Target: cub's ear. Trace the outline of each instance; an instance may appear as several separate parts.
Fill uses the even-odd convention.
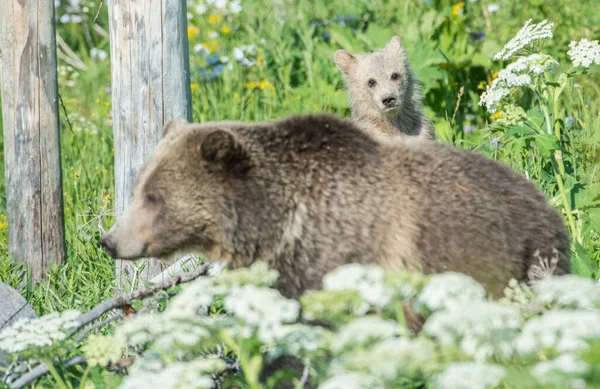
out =
[[[184,127],[184,126],[189,123],[185,120],[183,119],[172,119],[165,124],[163,128],[163,138],[167,136],[168,133],[172,133]]]
[[[238,173],[246,173],[251,167],[251,158],[245,147],[236,137],[233,133],[221,129],[217,129],[207,135],[203,140],[200,149],[201,158],[212,165],[222,167],[230,171]]]
[[[390,41],[386,44],[385,49],[389,51],[401,51],[402,49],[401,40],[399,36],[396,35],[392,37]]]
[[[339,50],[334,53],[334,61],[337,67],[341,71],[346,75],[350,74],[351,66],[357,61],[355,56],[344,50]]]

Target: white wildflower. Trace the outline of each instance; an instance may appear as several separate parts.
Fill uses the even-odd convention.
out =
[[[432,312],[443,309],[449,309],[460,306],[466,303],[480,301],[484,300],[486,293],[484,288],[478,283],[470,277],[462,273],[450,272],[443,273],[434,275],[418,296],[415,302],[416,306],[423,306]]]
[[[228,2],[227,0],[216,0],[214,1],[214,5],[217,9],[221,10],[225,10],[226,7]]]
[[[577,42],[572,40],[569,45],[570,50],[566,53],[569,55],[575,66],[581,66],[587,68],[593,63],[600,66],[600,45],[598,40],[590,41],[584,38]]]
[[[512,63],[506,66],[506,68],[499,71],[498,76],[480,97],[479,105],[485,105],[490,114],[496,112],[498,104],[505,96],[509,94],[511,88],[531,85],[533,82],[532,76],[539,76],[552,65],[557,63],[550,56],[541,54],[532,54],[525,57],[520,57]]]
[[[208,55],[210,52],[211,51],[202,44],[196,44],[194,47],[194,51],[199,54],[202,55]],[[212,270],[212,267],[211,268]]]
[[[100,366],[104,367],[110,363],[114,363],[120,359],[122,354],[122,345],[116,338],[109,336],[101,336],[92,334],[87,338],[87,342],[83,348],[83,349],[88,366]]]
[[[520,312],[517,308],[492,302],[482,301],[480,302],[468,302],[460,308],[456,307],[450,310],[442,310],[434,313],[426,322],[423,328],[424,333],[438,340],[441,345],[457,344],[462,351],[472,357],[477,361],[484,361],[493,356],[501,358],[509,358],[513,352],[513,341],[517,337],[521,322]]]
[[[241,4],[241,0],[233,0],[229,5],[229,9],[233,14],[237,14],[241,12],[242,8]]]
[[[383,307],[387,305],[392,297],[393,291],[384,284],[384,270],[378,266],[370,265],[363,265],[355,263],[345,265],[341,266],[325,275],[323,279],[323,290],[354,290],[358,291],[365,302],[374,306]]]
[[[496,365],[468,362],[454,363],[447,366],[445,370],[433,378],[433,388],[440,389],[489,389],[496,388],[500,385],[501,381],[507,372],[501,367]]]
[[[240,48],[237,47],[233,49],[233,53],[234,57],[238,62],[242,61],[245,57],[243,50]]]
[[[435,358],[435,352],[433,343],[422,338],[412,339],[401,337],[402,338],[387,339],[375,345],[368,350],[363,352],[352,352],[343,363],[345,367],[348,371],[354,371],[358,369],[368,372],[387,381],[394,380],[401,376],[410,376],[421,372],[430,365]]]
[[[335,352],[340,352],[350,347],[358,347],[363,346],[369,343],[397,336],[404,333],[403,328],[399,326],[396,322],[390,320],[386,320],[376,316],[367,316],[352,321],[341,328],[332,341],[332,350]]]
[[[292,355],[297,356],[315,352],[321,348],[329,348],[330,332],[320,327],[300,324],[292,324],[290,325],[283,325],[280,330],[276,345],[269,351],[268,355],[272,360],[282,355]]]
[[[516,53],[526,47],[533,42],[545,39],[549,39],[553,37],[551,29],[555,23],[549,23],[545,20],[537,24],[531,24],[532,19],[529,19],[524,26],[516,35],[516,36],[509,41],[502,50],[501,50],[494,56],[494,60],[504,59],[505,60],[510,58]]]
[[[376,377],[367,374],[354,372],[349,372],[336,375],[330,378],[318,387],[318,389],[350,389],[348,388],[357,389],[384,389],[383,383]]]
[[[208,36],[210,39],[214,39],[218,38],[219,35],[218,32],[214,31],[211,31],[208,35]]]
[[[207,6],[204,4],[198,4],[195,8],[196,12],[200,15],[202,15],[206,13],[207,11]]]
[[[283,323],[289,323],[294,321],[298,318],[300,307],[299,301],[287,299],[274,289],[260,288],[253,285],[247,285],[239,288],[236,288],[225,298],[224,303],[225,309],[240,319],[250,328],[254,328],[258,329],[258,337],[264,343],[271,343],[284,333],[282,326]]]
[[[60,341],[66,339],[68,331],[77,326],[76,320],[81,313],[75,310],[68,310],[61,313],[54,312],[37,318],[24,318],[17,321],[11,326],[0,333],[0,349],[4,350],[10,353],[15,353],[23,351],[30,347],[41,347],[53,345],[56,341]]]
[[[505,95],[506,96],[509,92],[509,88],[496,88],[488,86],[487,87],[486,91],[481,94],[480,98],[479,105],[485,105],[487,109],[490,113],[494,113],[497,111],[497,107],[499,103]]]
[[[588,338],[600,338],[600,313],[596,312],[582,311],[550,311],[541,316],[533,318],[527,322],[523,328],[521,333],[514,343],[516,348],[521,354],[536,353],[541,352],[543,349],[550,348],[562,353],[575,351],[587,348],[589,344],[583,339]]]
[[[133,373],[125,378],[119,388],[122,389],[144,389],[149,388],[174,389],[184,388],[189,389],[207,389],[215,387],[214,381],[209,374],[223,370],[225,366],[224,361],[216,360],[201,359],[188,362],[180,362],[172,363],[162,370],[157,372],[153,372],[145,370],[131,372]]]
[[[499,6],[496,4],[489,4],[487,7],[488,12],[490,13],[494,13],[498,11],[499,11]]]
[[[535,286],[538,301],[544,304],[556,304],[560,306],[568,306],[583,309],[590,309],[595,307],[600,304],[600,288],[592,279],[569,274],[567,275],[553,277],[539,281]]]
[[[551,383],[555,382],[562,377],[572,375],[584,375],[589,369],[589,365],[582,361],[572,354],[563,354],[552,360],[539,362],[533,367],[531,371],[534,377],[543,383]]]

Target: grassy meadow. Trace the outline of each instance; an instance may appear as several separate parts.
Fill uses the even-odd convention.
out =
[[[568,53],[570,41],[600,38],[600,15],[594,0],[568,1],[557,0],[517,2],[508,0],[456,2],[452,1],[318,0],[313,1],[269,0],[219,1],[188,0],[188,29],[194,121],[272,119],[295,113],[328,111],[350,116],[342,75],[334,65],[332,53],[341,48],[357,54],[383,47],[394,34],[400,36],[413,68],[423,85],[425,113],[434,123],[439,141],[475,151],[508,164],[540,185],[550,203],[562,212],[573,240],[573,272],[596,281],[600,276],[600,66],[592,65],[584,72],[574,70]],[[111,88],[107,4],[86,0],[56,0],[57,32],[63,42],[59,46],[59,79],[64,206],[68,258],[63,265],[53,268],[46,279],[32,287],[24,267],[8,258],[5,187],[3,157],[0,176],[0,279],[21,291],[38,314],[74,309],[85,311],[113,294],[114,262],[99,248],[100,224],[107,228],[112,224],[114,190]],[[510,61],[492,59],[531,17],[535,24],[545,19],[554,23],[552,39],[541,41],[534,51],[552,56],[556,62],[546,72],[545,84],[520,89],[494,112],[479,104],[481,95]],[[556,80],[562,72],[568,77]]]

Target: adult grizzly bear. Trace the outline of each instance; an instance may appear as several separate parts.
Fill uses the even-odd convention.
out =
[[[246,266],[258,260],[266,261],[281,274],[277,288],[287,297],[297,298],[305,289],[320,289],[323,275],[342,264],[352,262],[379,264],[387,268],[417,270],[427,273],[454,271],[466,273],[483,284],[492,295],[499,296],[510,278],[525,280],[531,266],[540,262],[535,252],[547,258],[558,256],[557,274],[570,272],[569,245],[564,222],[556,210],[550,207],[536,186],[507,167],[473,152],[464,151],[434,142],[407,145],[376,140],[359,129],[352,121],[325,114],[288,117],[282,120],[257,123],[221,122],[194,124],[178,121],[168,123],[154,156],[142,169],[135,187],[132,204],[100,242],[114,258],[163,257],[180,250],[201,252],[210,259],[229,262],[234,267]]]

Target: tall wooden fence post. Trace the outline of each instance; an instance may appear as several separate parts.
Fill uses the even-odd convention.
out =
[[[0,32],[2,103],[7,202],[8,240],[9,252],[15,260],[25,261],[30,268],[34,280],[38,280],[51,262],[63,262],[65,254],[61,162],[60,157],[56,41],[54,1],[44,0],[31,0],[27,1],[7,0],[0,14]]]
[[[187,28],[187,12],[185,0],[109,0],[109,12],[112,77],[112,96],[115,155],[115,206],[117,215],[130,203],[134,184],[140,168],[153,150],[161,137],[164,124],[173,118],[192,119]],[[122,287],[133,277],[131,262],[116,260],[116,273]],[[140,276],[142,280],[149,280],[161,271],[160,261],[149,258],[149,262]]]

